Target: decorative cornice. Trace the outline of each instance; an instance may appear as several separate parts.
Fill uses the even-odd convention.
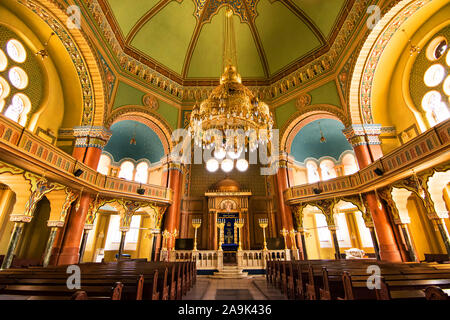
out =
[[[357,1],[349,0],[337,26],[341,26],[340,31],[335,31],[329,41],[331,43],[324,46],[318,51],[304,58],[281,71],[276,75],[267,80],[244,80],[243,84],[252,89],[261,100],[269,101],[282,95],[286,94],[320,76],[331,71],[339,59],[349,40],[353,35],[355,30],[366,14],[366,9],[370,2],[369,0],[363,0]],[[105,16],[103,0],[86,0],[86,6],[90,14],[96,22],[98,29],[109,43],[121,66],[127,72],[133,74],[148,84],[182,101],[194,101],[207,96],[214,87],[218,85],[218,80],[214,79],[194,80],[184,80],[178,75],[173,74],[149,59],[141,56],[131,48],[125,44],[119,31],[115,32],[110,25],[111,21]],[[198,0],[205,5],[210,1]],[[245,11],[246,15],[252,10],[247,8]],[[251,1],[247,0],[246,5]]]

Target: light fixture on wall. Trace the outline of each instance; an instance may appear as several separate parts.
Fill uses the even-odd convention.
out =
[[[49,44],[50,39],[56,34],[53,32],[52,32],[49,37],[47,41],[44,44],[44,48],[35,53],[37,55],[35,56],[40,56],[43,61],[49,54],[47,49]]]
[[[319,127],[321,136],[320,141],[322,143],[326,143],[326,137],[325,139],[321,126],[319,121],[318,123]]]
[[[421,48],[418,46],[414,45],[405,30],[405,29],[400,30],[404,33],[408,40],[409,46],[410,56],[411,56],[416,53],[419,54],[421,52]]]
[[[130,143],[131,145],[135,145],[137,144],[136,139],[136,125],[137,127],[136,123],[134,127],[134,132],[132,138],[130,139]]]

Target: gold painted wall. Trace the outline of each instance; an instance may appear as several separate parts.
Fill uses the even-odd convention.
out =
[[[416,125],[420,132],[424,131],[426,127],[417,111],[419,106],[414,106],[409,95],[409,75],[416,56],[416,54],[410,55],[410,47],[407,39],[411,37],[411,42],[415,45],[423,46],[438,30],[435,30],[442,28],[444,23],[449,23],[448,18],[450,14],[450,4],[445,5],[445,1],[435,1],[435,2],[423,8],[411,18],[402,26],[406,31],[408,36],[399,30],[386,48],[379,62],[374,78],[372,96],[372,100],[374,123],[378,123],[384,126],[395,126],[398,134],[414,125]],[[382,146],[384,154],[388,153],[400,145],[400,141],[392,139],[384,140]]]

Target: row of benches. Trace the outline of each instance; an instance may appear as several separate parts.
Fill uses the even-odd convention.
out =
[[[148,262],[141,260],[124,260],[119,262],[101,263],[85,263],[76,265],[80,268],[80,288],[71,289],[77,282],[75,278],[77,273],[67,272],[67,266],[55,267],[31,267],[24,269],[11,269],[0,271],[0,294],[4,298],[21,297],[31,300],[62,300],[66,299],[85,300],[176,300],[180,300],[195,283],[196,279],[196,269],[194,261],[178,262]]]
[[[448,300],[450,295],[450,264],[410,263],[394,263],[369,259],[356,260],[318,260],[296,261],[267,261],[266,278],[268,283],[280,289],[289,299],[310,300],[368,300],[413,299]]]

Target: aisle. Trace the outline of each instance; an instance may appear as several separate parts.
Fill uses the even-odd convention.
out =
[[[280,291],[267,287],[265,276],[257,276],[241,279],[212,279],[207,276],[197,276],[196,284],[182,300],[286,300],[286,297],[280,294]]]

